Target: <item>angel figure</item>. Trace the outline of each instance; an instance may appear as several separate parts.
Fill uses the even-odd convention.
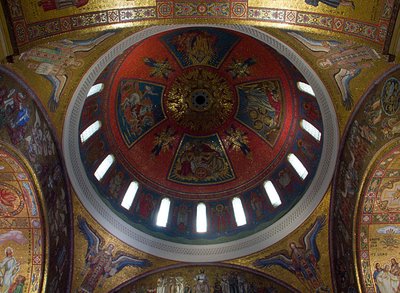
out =
[[[120,251],[113,256],[114,246],[111,242],[106,247],[104,244],[104,240],[98,235],[97,235],[84,218],[78,217],[78,224],[80,232],[83,234],[88,243],[87,253],[85,259],[85,266],[81,274],[85,276],[83,281],[78,291],[88,293],[93,292],[97,286],[102,287],[102,286],[106,279],[113,276],[127,266],[132,266],[142,268],[150,266],[151,262],[145,259],[140,259],[124,253]]]
[[[27,62],[27,66],[35,71],[35,73],[42,75],[51,82],[53,88],[48,103],[49,108],[53,112],[57,109],[62,91],[68,79],[66,69],[69,68],[79,68],[82,64],[82,60],[78,59],[76,55],[77,52],[85,52],[89,51],[116,32],[111,31],[107,31],[97,36],[97,37],[84,40],[71,40],[65,39],[58,41],[49,43],[46,47],[36,47],[22,53],[19,59],[23,61]]]
[[[254,266],[260,268],[267,268],[273,265],[277,265],[295,274],[297,278],[301,281],[308,290],[308,292],[325,290],[326,288],[322,282],[320,272],[318,267],[318,263],[320,256],[316,243],[317,236],[324,226],[326,222],[326,216],[319,216],[314,223],[299,240],[300,245],[294,242],[290,243],[291,252],[284,250],[279,252],[257,260],[253,264]]]
[[[363,67],[364,68],[371,67],[374,61],[380,59],[380,55],[373,49],[367,46],[361,45],[357,45],[350,41],[344,43],[333,40],[317,40],[306,37],[299,33],[291,31],[287,33],[295,38],[310,50],[314,52],[324,52],[321,57],[317,62],[320,68],[333,71],[335,81],[342,95],[342,103],[346,110],[351,110],[353,103],[353,99],[350,92],[349,84],[352,79],[359,75]]]

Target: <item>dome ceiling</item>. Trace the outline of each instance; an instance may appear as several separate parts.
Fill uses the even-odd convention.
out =
[[[153,241],[190,245],[208,244],[217,245],[239,240],[269,229],[293,213],[293,206],[300,210],[300,202],[319,201],[315,197],[322,196],[327,183],[317,186],[315,179],[325,181],[322,175],[316,175],[321,169],[320,159],[326,156],[326,128],[333,133],[331,140],[337,135],[332,130],[332,118],[323,114],[331,110],[324,99],[320,110],[321,98],[325,93],[313,76],[309,86],[311,73],[305,69],[301,74],[294,64],[297,57],[285,57],[276,51],[281,44],[271,46],[265,34],[253,36],[245,30],[229,27],[183,26],[157,29],[151,33],[145,31],[143,36],[137,34],[121,45],[113,48],[95,65],[100,70],[89,72],[85,81],[86,94],[80,93],[70,111],[79,111],[79,123],[74,126],[80,138],[77,144],[79,151],[70,154],[80,157],[78,166],[73,168],[78,186],[88,188],[84,201],[91,197],[123,225],[142,235],[149,235]],[[206,226],[204,231],[199,231],[199,203],[205,207]],[[158,224],[158,214],[163,201],[167,201],[164,224]],[[125,203],[128,194],[135,195],[130,204]],[[122,50],[113,57],[107,56],[113,50]],[[244,215],[241,223],[238,217],[241,209]],[[239,200],[239,213],[233,202]],[[312,204],[307,206],[308,211],[303,217],[313,209]]]

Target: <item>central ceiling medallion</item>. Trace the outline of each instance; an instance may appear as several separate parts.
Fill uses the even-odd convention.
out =
[[[234,104],[233,95],[225,79],[209,69],[196,68],[183,71],[182,75],[178,76],[173,84],[171,89],[168,93],[166,104],[167,104],[167,111],[176,122],[183,127],[194,132],[207,132],[223,125],[232,114]]]

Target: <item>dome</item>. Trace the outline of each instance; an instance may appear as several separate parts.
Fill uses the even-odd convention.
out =
[[[116,45],[100,58],[83,79],[74,96],[68,112],[64,143],[64,150],[72,183],[84,205],[103,226],[120,239],[159,256],[173,259],[197,261],[229,259],[231,254],[242,255],[257,251],[259,246],[271,245],[292,231],[294,219],[304,221],[324,195],[333,171],[338,138],[333,108],[322,84],[304,61],[289,48],[266,33],[248,27],[236,26],[197,26],[156,26],[135,34]]]

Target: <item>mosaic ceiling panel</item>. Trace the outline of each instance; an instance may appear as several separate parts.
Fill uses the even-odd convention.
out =
[[[81,154],[89,177],[98,190],[104,202],[129,223],[146,232],[174,241],[187,241],[204,240],[220,242],[245,235],[264,228],[275,222],[300,200],[317,169],[322,148],[322,142],[314,138],[301,127],[300,120],[305,119],[314,125],[319,132],[323,132],[322,116],[316,98],[298,88],[296,81],[305,81],[304,77],[284,58],[271,48],[247,35],[223,29],[194,27],[169,31],[149,38],[128,49],[125,53],[110,64],[97,79],[96,84],[104,84],[104,90],[87,98],[84,107],[93,111],[85,111],[80,120],[80,133],[95,121],[101,121],[102,128],[93,137],[81,145]],[[208,209],[210,231],[205,234],[194,233],[196,206],[199,201],[205,201]],[[165,196],[171,199],[171,211],[167,227],[161,228],[154,225],[160,203]],[[236,225],[231,200],[235,196],[241,198],[248,221],[245,229]],[[111,153],[115,155],[116,162],[100,183],[93,175],[105,156]],[[140,185],[133,204],[128,210],[120,206],[129,184],[133,180],[138,181]],[[281,196],[282,205],[276,208],[268,197],[263,186],[266,179],[273,181]],[[287,159],[288,152],[296,154],[310,174],[302,180]]]

